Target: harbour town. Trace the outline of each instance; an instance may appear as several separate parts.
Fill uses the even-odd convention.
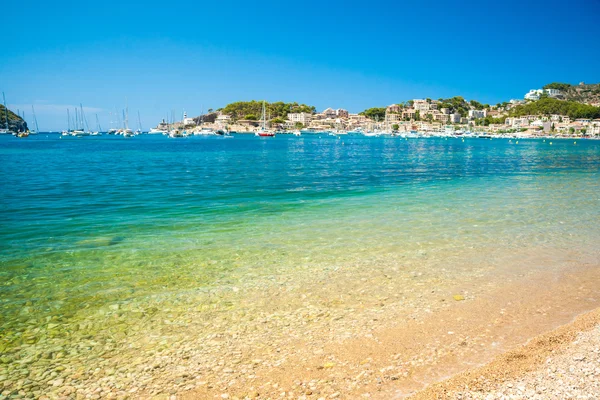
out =
[[[517,138],[554,137],[575,137],[600,138],[600,84],[586,84],[582,81],[577,85],[558,83],[549,84],[541,89],[533,89],[526,93],[523,99],[515,99],[494,105],[483,104],[475,100],[468,101],[459,96],[446,99],[414,99],[384,107],[369,108],[359,113],[353,113],[341,108],[329,108],[317,113],[314,106],[295,103],[256,101],[230,103],[222,108],[192,118],[183,110],[179,119],[174,111],[153,128],[143,132],[139,113],[135,125],[137,129],[130,128],[128,107],[120,112],[110,112],[110,128],[104,133],[96,114],[94,129],[90,128],[82,107],[67,112],[67,129],[62,132],[64,136],[95,136],[105,133],[130,137],[142,133],[163,134],[173,138],[197,135],[223,135],[233,133],[246,133],[267,136],[278,134],[315,134],[413,137],[420,136],[489,136]],[[12,133],[16,136],[25,137],[31,132],[24,123],[12,132],[8,124],[8,108],[4,109],[1,133]],[[37,119],[32,107],[32,116],[37,127]]]

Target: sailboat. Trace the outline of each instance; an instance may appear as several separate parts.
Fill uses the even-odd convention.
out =
[[[82,137],[83,136],[90,136],[89,127],[86,131],[85,126],[87,125],[87,121],[84,114],[82,104],[80,104],[80,114],[78,114],[77,109],[76,107],[75,110],[75,118],[76,116],[75,129],[71,133],[72,136]]]
[[[142,133],[142,128],[140,116],[139,109],[138,112],[138,128],[135,132],[136,135],[138,135]]]
[[[124,113],[124,125],[125,127],[123,131],[123,136],[126,137],[132,137],[134,134],[132,129],[130,129],[128,123],[129,119],[128,108],[128,103],[126,106],[126,110]]]
[[[274,137],[276,133],[269,131],[266,130],[266,112],[265,101],[263,101],[262,116],[262,125],[261,129],[254,135],[261,137]]]
[[[35,127],[36,127],[34,131],[29,130],[29,134],[36,134],[39,132],[39,128],[37,120],[35,113],[34,107],[32,104],[32,112],[35,125]]]
[[[97,127],[96,125],[97,130],[96,131],[91,133],[92,136],[102,136],[101,129],[99,121],[97,114],[95,114],[96,122]]]
[[[67,110],[67,118],[68,128],[67,130],[63,130],[61,134],[63,136],[68,136],[70,133],[70,115],[68,107]]]

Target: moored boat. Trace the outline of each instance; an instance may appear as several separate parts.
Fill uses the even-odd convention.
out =
[[[275,133],[266,129],[266,112],[265,101],[263,101],[262,120],[262,127],[255,134],[256,136],[263,137],[274,137]]]

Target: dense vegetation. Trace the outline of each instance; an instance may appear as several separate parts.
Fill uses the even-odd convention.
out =
[[[468,112],[471,108],[469,104],[462,96],[456,96],[448,99],[438,98],[439,103],[438,104],[438,109],[447,108],[449,109],[451,113],[459,113],[462,117],[466,117],[468,114]],[[479,105],[480,103],[475,102]]]
[[[359,113],[359,114],[367,117],[373,120],[384,120],[385,118],[386,111],[386,107],[374,107],[365,110]]]
[[[9,129],[13,131],[27,131],[28,129],[27,124],[21,117],[14,113],[8,108],[8,115]],[[2,129],[6,127],[6,114],[5,107],[0,103],[0,128]]]
[[[555,89],[559,90],[564,91],[568,90],[572,85],[567,83],[562,83],[554,82],[543,86],[543,89]]]
[[[514,107],[510,112],[510,115],[517,117],[527,115],[550,115],[554,114],[559,115],[568,115],[571,119],[584,118],[600,118],[600,107],[597,107],[572,101],[566,101],[550,98],[543,98],[537,101]]]
[[[475,125],[479,126],[483,125],[484,126],[488,126],[491,124],[504,124],[506,119],[507,118],[503,117],[496,118],[489,116],[484,117],[486,118],[476,119],[475,121]]]
[[[263,101],[243,101],[231,103],[219,111],[231,115],[233,120],[248,119],[259,119],[262,114]],[[276,102],[272,103],[266,103],[266,113],[268,118],[279,118],[286,119],[288,113],[295,113],[306,112],[311,114],[316,112],[316,108],[314,106],[310,106],[303,104],[293,103]]]

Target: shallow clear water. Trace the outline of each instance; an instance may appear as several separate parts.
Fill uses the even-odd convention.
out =
[[[14,345],[35,340],[22,335],[58,316],[63,323],[77,317],[77,312],[130,301],[142,302],[152,296],[176,296],[187,291],[259,285],[276,277],[309,277],[312,272],[352,265],[365,274],[375,264],[401,264],[422,270],[451,267],[457,275],[470,276],[474,264],[489,256],[530,247],[587,251],[596,248],[600,232],[600,141],[546,140],[420,139],[302,136],[259,139],[251,136],[169,139],[162,136],[61,138],[42,134],[21,140],[6,136],[0,136],[0,207],[0,341]]]

